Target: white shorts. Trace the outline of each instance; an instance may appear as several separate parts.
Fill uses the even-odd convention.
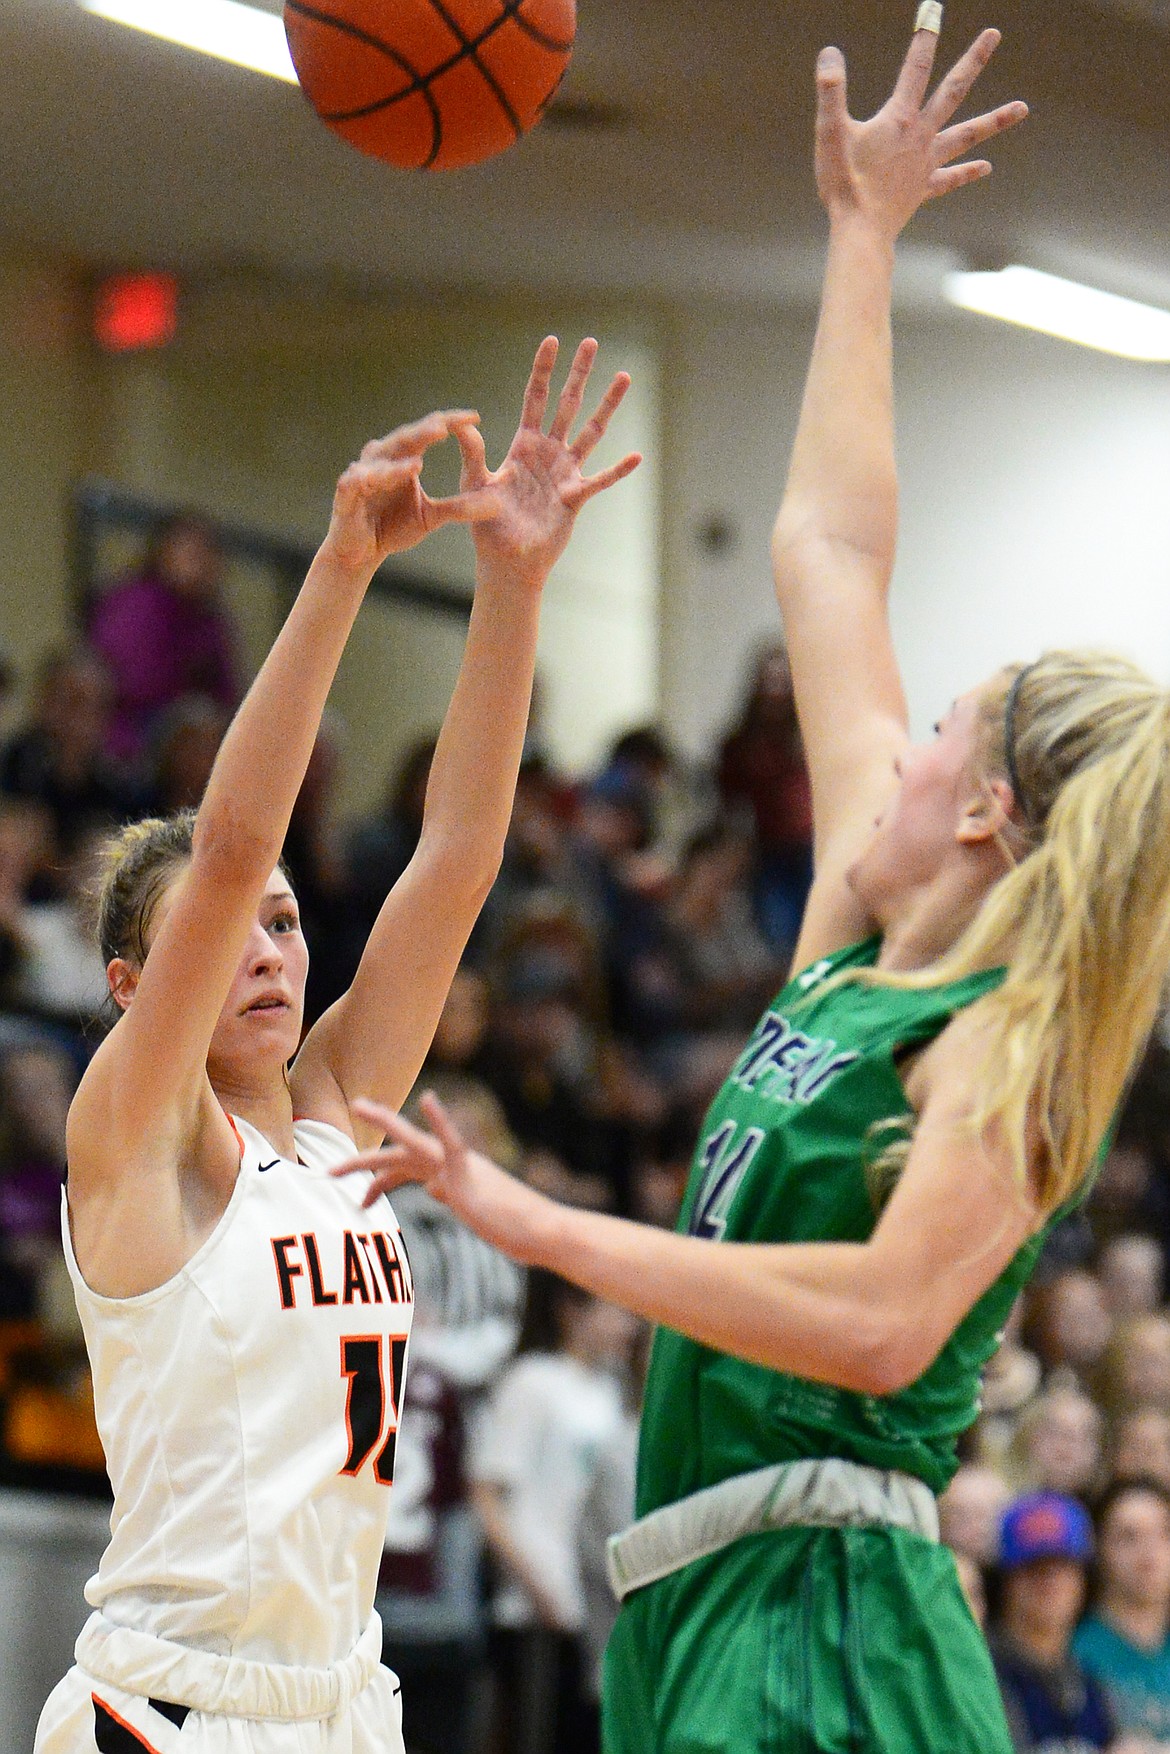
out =
[[[244,1718],[194,1710],[187,1712],[97,1680],[75,1666],[52,1692],[41,1714],[33,1754],[404,1754],[401,1689],[396,1675],[382,1667],[346,1706],[327,1718],[295,1720]]]

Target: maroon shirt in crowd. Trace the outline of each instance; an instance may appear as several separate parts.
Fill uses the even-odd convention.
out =
[[[239,694],[230,620],[218,603],[176,591],[161,579],[146,574],[110,588],[95,606],[88,638],[110,668],[115,684],[115,701],[109,737],[109,754],[119,761],[134,762],[141,757],[157,716],[177,699],[192,693],[204,694],[228,707],[235,707]]]

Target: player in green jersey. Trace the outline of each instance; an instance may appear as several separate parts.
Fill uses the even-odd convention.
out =
[[[1001,672],[956,702],[927,744],[912,745],[886,611],[896,527],[889,316],[895,239],[919,207],[990,170],[964,156],[1025,115],[1009,103],[965,123],[952,120],[999,40],[985,31],[928,97],[941,8],[927,0],[891,100],[865,124],[848,116],[842,55],[826,49],[818,62],[817,181],[831,229],[820,321],[772,555],[813,786],[817,867],[792,979],[762,1019],[704,1124],[677,1235],[553,1204],[466,1148],[435,1101],[423,1102],[431,1132],[369,1107],[394,1144],[342,1168],[372,1167],[375,1190],[417,1178],[490,1242],[659,1322],[644,1411],[636,1523],[611,1548],[611,1575],[624,1604],[607,1658],[605,1737],[610,1754],[1005,1754],[1010,1744],[990,1663],[937,1532],[935,1497],[955,1468],[955,1439],[977,1413],[980,1372],[1052,1221],[1082,1193],[1117,1102],[1153,1022],[1170,958],[1170,697],[1123,660],[1057,652]]]

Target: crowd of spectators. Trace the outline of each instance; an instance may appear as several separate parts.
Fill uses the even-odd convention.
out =
[[[787,965],[810,874],[810,801],[784,650],[763,651],[720,744],[702,767],[682,761],[658,726],[630,728],[592,776],[569,780],[550,758],[534,716],[502,868],[454,984],[418,1087],[436,1089],[469,1139],[515,1172],[565,1200],[673,1224],[703,1113]],[[597,1749],[600,1656],[614,1611],[604,1577],[604,1539],[631,1516],[639,1389],[649,1336],[623,1313],[505,1260],[416,1187],[395,1196],[413,1260],[418,1303],[379,1600],[389,1660],[405,1678],[409,1753],[584,1754]],[[982,1407],[940,1514],[974,1613],[987,1627],[1018,1749],[1170,1751],[1170,1315],[1162,1308],[1170,1229],[1170,1051],[1155,1037],[1086,1209],[1060,1224],[987,1372]],[[104,1490],[88,1373],[58,1239],[69,1096],[104,1026],[105,975],[89,927],[100,839],[121,821],[197,802],[240,687],[232,629],[218,598],[224,556],[207,520],[184,514],[159,528],[140,571],[95,596],[74,646],[47,654],[0,758],[0,1477],[48,1489]],[[336,818],[342,739],[325,723],[284,848],[311,948],[308,1022],[348,984],[379,906],[417,846],[434,739],[419,741],[387,780],[381,807],[355,823]]]

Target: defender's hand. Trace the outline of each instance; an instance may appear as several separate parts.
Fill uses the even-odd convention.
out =
[[[329,1171],[336,1178],[364,1170],[372,1175],[371,1183],[363,1198],[364,1208],[406,1182],[418,1182],[479,1235],[517,1260],[533,1264],[542,1213],[552,1210],[552,1203],[479,1153],[470,1150],[437,1098],[431,1092],[423,1096],[419,1106],[430,1131],[409,1122],[390,1108],[361,1098],[352,1104],[355,1116],[383,1131],[388,1142],[379,1149],[361,1153]]]
[[[1026,104],[1013,101],[960,124],[947,126],[997,49],[1001,33],[985,29],[930,95],[926,96],[937,49],[937,33],[926,29],[915,32],[893,94],[876,116],[863,123],[848,114],[845,60],[839,48],[824,48],[817,64],[816,179],[821,200],[833,218],[856,212],[872,220],[893,240],[922,204],[990,174],[991,164],[985,159],[953,161],[1026,118]]]

